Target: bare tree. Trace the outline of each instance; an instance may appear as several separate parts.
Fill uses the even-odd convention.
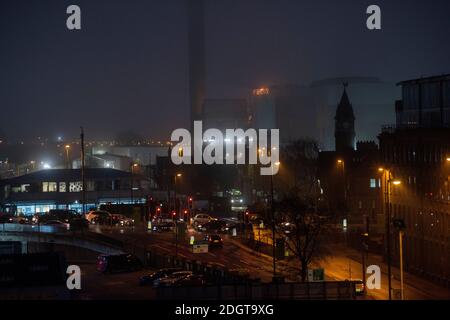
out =
[[[302,281],[306,281],[309,267],[314,258],[321,257],[325,250],[321,242],[321,237],[326,227],[325,223],[326,219],[320,215],[318,211],[317,200],[311,197],[305,199],[304,194],[299,193],[298,189],[294,189],[281,200],[277,205],[277,215],[280,227],[278,230],[278,234],[286,238],[285,245],[292,255],[292,259],[296,260],[294,269],[299,272]]]
[[[321,197],[321,190],[319,181],[317,177],[318,156],[319,150],[317,142],[311,139],[302,139],[293,142],[285,146],[282,150],[281,158],[282,168],[281,172],[283,177],[287,177],[279,189],[281,197],[279,202],[274,204],[275,206],[277,224],[280,226],[277,231],[278,235],[286,238],[285,245],[292,254],[292,259],[296,260],[295,265],[295,269],[299,272],[302,281],[306,281],[309,267],[314,258],[321,256],[324,248],[321,245],[321,236],[325,228],[325,219],[319,214],[325,211]]]

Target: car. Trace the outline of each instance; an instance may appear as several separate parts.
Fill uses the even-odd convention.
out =
[[[205,237],[205,240],[207,240],[209,245],[209,248],[219,247],[223,247],[223,241],[220,235],[214,234],[213,235],[209,235]]]
[[[62,221],[58,220],[49,220],[43,223],[43,225],[45,225],[59,227],[66,227],[66,228],[70,225]]]
[[[164,223],[154,224],[152,227],[152,231],[157,232],[169,232],[173,230],[174,228],[174,223],[172,222],[168,222]]]
[[[31,219],[25,216],[21,215],[15,215],[11,217],[13,219],[12,223],[25,224],[29,224],[31,221]]]
[[[363,281],[361,280],[354,280],[355,288],[355,294],[358,295],[364,295],[365,285]]]
[[[278,226],[277,225],[277,229],[278,229],[283,233],[287,234],[291,234],[295,232],[295,225],[289,222],[285,222]]]
[[[112,220],[112,216],[109,212],[105,211],[95,210],[91,210],[93,211],[89,211],[85,216],[86,220],[88,220],[91,224],[95,218],[98,218],[97,221],[101,221],[104,222],[108,221],[111,222]]]
[[[134,219],[130,218],[127,217],[121,214],[112,214],[112,222],[114,225],[123,226],[133,226],[134,224]]]
[[[80,230],[88,229],[89,227],[89,221],[83,218],[74,218],[76,219],[72,219],[69,223],[69,229],[73,231]]]
[[[203,224],[198,224],[197,226],[197,230],[200,231],[214,232],[215,233],[221,232],[225,232],[227,223],[225,221],[221,220],[212,220],[208,222]]]
[[[71,220],[75,218],[79,218],[81,215],[76,212],[75,210],[57,209],[51,209],[48,213],[48,214],[52,219],[59,220],[63,221],[68,223]]]
[[[209,222],[214,219],[209,215],[207,214],[197,214],[193,219],[193,224],[196,228],[196,226],[204,224]]]
[[[130,272],[140,270],[144,267],[142,263],[134,254],[124,253],[126,254],[108,255],[102,255],[98,256],[97,261],[97,270],[100,272],[105,273],[126,272]]]
[[[184,271],[180,268],[167,268],[165,269],[161,269],[151,274],[143,276],[139,279],[139,282],[140,286],[150,285],[149,284],[153,285],[154,281],[158,279],[166,277],[176,272]]]
[[[59,209],[53,209],[48,212],[49,213],[41,214],[37,214],[39,213],[34,214],[31,220],[33,224],[43,224],[48,221],[53,220],[58,220],[69,224],[72,219],[82,218],[82,215],[73,210]]]
[[[154,280],[153,285],[155,287],[162,287],[173,286],[173,284],[177,281],[193,274],[191,271],[178,271],[180,272],[175,272],[165,277]]]
[[[174,286],[202,286],[206,284],[207,284],[207,280],[205,276],[202,275],[192,274],[185,277],[176,280],[171,284]]]
[[[14,216],[10,214],[4,214],[0,215],[0,223],[4,224],[5,223],[14,223]]]

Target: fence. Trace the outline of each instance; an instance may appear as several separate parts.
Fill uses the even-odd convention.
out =
[[[355,283],[350,281],[329,281],[327,282],[315,282],[295,283],[243,284],[207,286],[173,287],[161,287],[157,289],[157,299],[166,300],[170,299],[193,300],[240,300],[244,299],[257,300],[277,299],[284,300],[303,300],[310,299],[323,300],[327,299],[332,300],[351,300],[356,298],[355,287]]]

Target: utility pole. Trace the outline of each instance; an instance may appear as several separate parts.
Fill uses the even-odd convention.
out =
[[[276,248],[275,239],[276,241],[275,232],[275,218],[273,202],[274,200],[273,180],[273,173],[270,177],[270,190],[271,190],[270,194],[271,198],[270,199],[270,203],[272,223],[272,238],[273,246],[272,244],[273,254],[273,278],[275,281],[276,273]]]
[[[403,232],[401,229],[399,232],[399,246],[400,264],[400,274],[401,292],[401,300],[404,300],[404,284],[403,265]]]
[[[81,143],[81,170],[82,190],[82,214],[84,215],[86,212],[85,208],[86,202],[86,197],[85,193],[86,189],[85,180],[85,150],[84,135],[84,131],[83,127],[80,127],[81,131],[80,135]]]
[[[389,171],[387,172],[386,173],[386,185],[385,183],[386,191],[386,211],[387,213],[385,218],[386,222],[385,221],[386,233],[387,258],[388,270],[388,287],[389,293],[388,291],[389,300],[392,300],[392,285],[391,280],[392,282],[391,263],[391,243],[390,239],[391,237],[390,233],[391,213],[390,206],[391,208],[390,201],[390,171]]]

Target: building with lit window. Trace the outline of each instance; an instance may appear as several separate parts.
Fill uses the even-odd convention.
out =
[[[335,121],[335,151],[323,151],[319,153],[319,174],[320,184],[324,193],[324,199],[333,213],[338,217],[346,222],[350,229],[357,227],[362,230],[375,232],[382,227],[383,204],[381,194],[381,183],[378,172],[379,162],[379,149],[374,141],[362,141],[355,143],[355,117],[353,108],[346,88],[347,84],[344,84],[344,89],[334,117]]]
[[[48,169],[8,179],[0,180],[0,204],[10,213],[29,215],[36,213],[45,213],[52,209],[70,209],[82,212],[82,182],[80,169]],[[144,203],[149,191],[150,181],[136,172],[134,173],[105,168],[85,168],[86,193],[86,209],[104,204],[119,204]]]
[[[391,216],[393,221],[399,219],[404,221],[404,265],[407,270],[420,274],[449,286],[450,281],[450,95],[450,75],[439,76],[405,81],[399,83],[402,87],[403,99],[396,103],[397,124],[384,127],[379,137],[381,158],[383,165],[400,184],[391,188]],[[391,228],[392,250],[394,260],[398,263],[399,251],[398,230]],[[384,183],[383,192],[388,188]]]

